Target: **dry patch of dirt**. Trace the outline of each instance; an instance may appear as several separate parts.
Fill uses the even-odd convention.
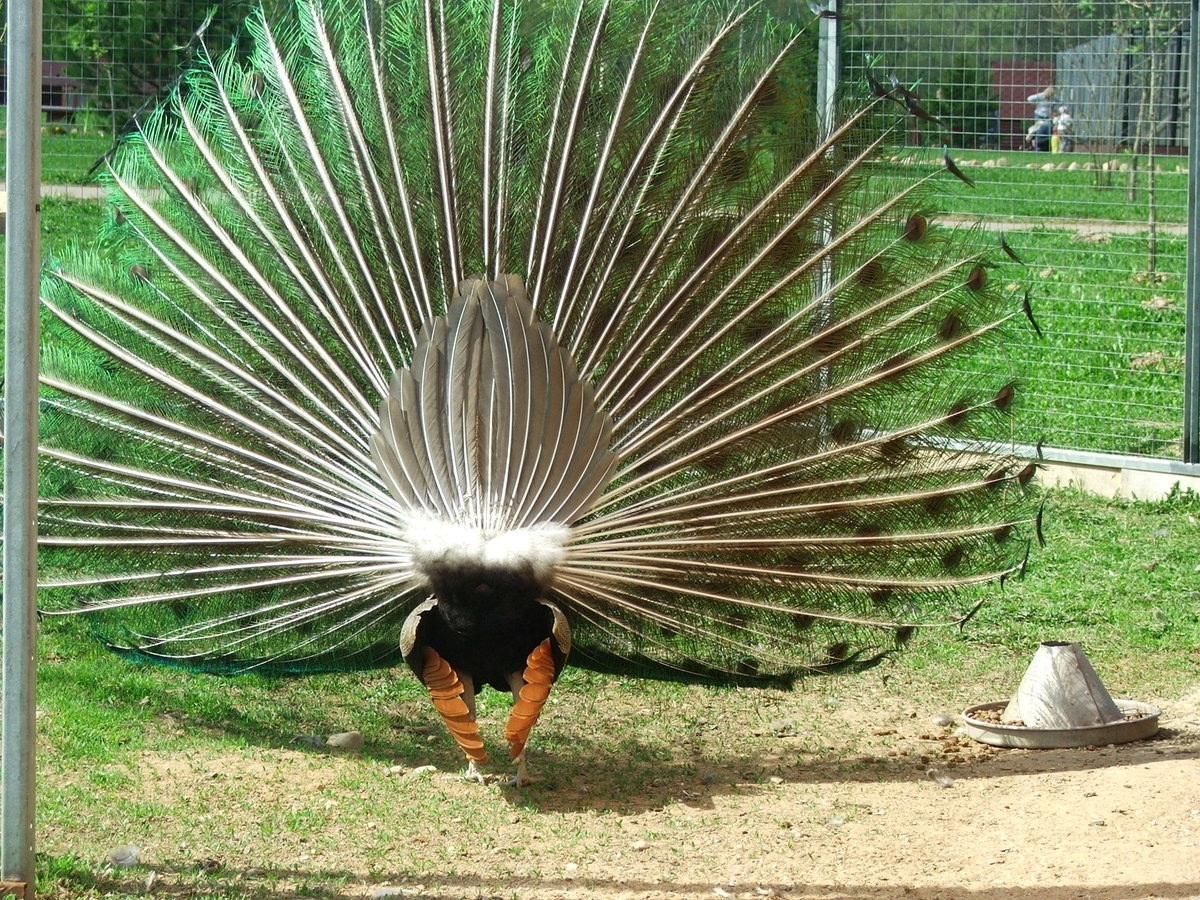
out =
[[[999,750],[968,740],[941,718],[945,711],[915,705],[901,685],[850,679],[829,683],[837,695],[686,691],[676,710],[639,707],[637,689],[614,684],[588,696],[564,696],[544,727],[552,745],[532,755],[543,780],[526,790],[463,783],[449,743],[433,733],[428,759],[393,760],[380,753],[251,747],[239,752],[145,753],[133,773],[146,821],[100,824],[95,831],[56,829],[43,836],[43,850],[60,853],[129,842],[142,848],[140,867],[113,871],[101,890],[171,896],[494,898],[541,900],[671,900],[721,897],[832,900],[867,898],[1034,898],[1200,898],[1200,689],[1181,697],[1147,700],[1163,707],[1162,732],[1152,741],[1077,750]],[[420,772],[431,761],[440,771]]]

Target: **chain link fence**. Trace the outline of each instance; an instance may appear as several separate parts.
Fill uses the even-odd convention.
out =
[[[1032,306],[1043,335],[1011,338],[1003,352],[1026,386],[1026,402],[1014,440],[1074,450],[1180,459],[1183,444],[1190,7],[1180,0],[1114,0],[943,3],[885,0],[842,0],[844,72],[860,78],[868,67],[877,79],[893,78],[913,91],[937,123],[912,115],[892,158],[897,165],[937,166],[946,146],[976,186],[951,184],[940,205],[948,219],[979,218],[983,227],[1001,233],[1027,266],[1006,275],[1031,284]]]
[[[1183,436],[1187,188],[1189,4],[1183,0],[1040,0],[948,4],[926,0],[840,0],[842,80],[861,79],[867,70],[911,88],[936,122],[911,115],[890,155],[893,164],[928,170],[939,167],[946,146],[975,187],[948,178],[936,203],[946,221],[973,222],[1000,234],[1026,265],[1009,267],[1001,276],[1031,286],[1031,302],[1043,337],[1016,336],[992,363],[1012,367],[1027,389],[1015,441],[1085,451],[1179,460]],[[238,40],[249,0],[45,0],[42,174],[47,194],[44,243],[48,253],[95,229],[104,216],[91,173],[133,117],[169,87],[201,44],[215,52]],[[810,5],[796,0],[793,10],[776,1],[770,5],[800,21],[811,18]]]

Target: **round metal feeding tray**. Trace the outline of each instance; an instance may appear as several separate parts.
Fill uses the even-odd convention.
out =
[[[1064,748],[1102,745],[1132,741],[1149,737],[1157,732],[1160,710],[1146,703],[1112,698],[1078,644],[1064,641],[1047,641],[1040,645],[1011,700],[975,705],[963,713],[967,734],[975,739],[995,746],[1026,748]]]
[[[969,707],[963,714],[966,734],[976,740],[998,747],[1041,749],[1099,746],[1143,739],[1153,736],[1158,730],[1161,711],[1153,705],[1131,700],[1114,698],[1114,702],[1125,717],[1122,721],[1094,725],[1057,728],[1032,727],[977,718],[978,714],[990,711],[1002,712],[1008,705],[1008,700],[979,704]]]

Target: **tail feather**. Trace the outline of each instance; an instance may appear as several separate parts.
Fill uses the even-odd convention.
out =
[[[796,62],[807,38],[740,4],[608,3],[536,10],[500,0],[302,0],[280,21],[250,18],[251,53],[201,60],[168,102],[123,143],[107,175],[116,214],[95,249],[67,251],[43,281],[46,310],[72,340],[47,352],[43,605],[48,612],[87,610],[111,644],[182,665],[295,669],[385,662],[406,614],[430,595],[429,567],[453,564],[461,544],[481,559],[530,566],[574,624],[580,656],[702,678],[783,679],[805,669],[867,664],[925,624],[957,619],[958,594],[1021,569],[1034,519],[1022,465],[988,455],[972,435],[1001,433],[1021,394],[1004,373],[967,375],[962,360],[999,337],[1022,307],[990,269],[994,241],[929,224],[929,182],[878,160],[904,114],[883,98],[848,104],[826,134],[800,100]]]

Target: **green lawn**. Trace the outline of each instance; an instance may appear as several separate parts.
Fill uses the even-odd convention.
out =
[[[997,276],[1030,291],[1031,304],[1041,337],[1023,321],[1000,346],[981,355],[969,365],[987,370],[1008,369],[1019,382],[1023,404],[1013,418],[1011,432],[996,436],[1031,445],[1043,441],[1049,446],[1179,458],[1183,419],[1184,285],[1186,239],[1180,235],[1159,238],[1156,275],[1147,276],[1145,236],[1104,234],[1099,241],[1061,230],[1037,229],[1006,232],[1006,240],[1029,265],[1005,265]]]
[[[94,180],[89,172],[112,146],[113,140],[109,134],[82,133],[71,125],[48,125],[43,127],[41,142],[42,182],[49,184],[86,184]],[[0,166],[6,161],[6,143],[0,140]]]
[[[973,187],[955,179],[945,179],[941,184],[941,207],[955,215],[980,216],[990,219],[1033,220],[1033,224],[1051,224],[1055,221],[1109,221],[1144,225],[1149,218],[1147,159],[1126,154],[1054,154],[1030,152],[956,151],[951,153],[963,171],[974,183]],[[1187,173],[1185,157],[1161,156],[1156,158],[1155,193],[1159,224],[1186,222]],[[931,172],[943,168],[942,151],[895,149],[889,156],[919,171]]]
[[[803,679],[796,691],[707,688],[598,675],[569,667],[535,733],[533,763],[541,781],[520,792],[387,775],[431,764],[446,772],[461,769],[460,755],[413,677],[399,670],[286,680],[250,676],[221,678],[125,663],[98,648],[81,619],[46,621],[40,640],[39,749],[39,896],[59,900],[139,894],[153,870],[159,895],[223,899],[363,896],[362,876],[375,883],[452,882],[491,846],[489,835],[496,823],[518,822],[527,847],[498,844],[488,868],[497,879],[535,877],[547,860],[587,858],[594,835],[651,806],[686,809],[677,787],[718,798],[751,795],[779,770],[781,753],[796,754],[787,776],[817,789],[822,779],[918,778],[931,745],[903,731],[927,729],[932,713],[1003,698],[1013,690],[1040,640],[1078,640],[1113,695],[1142,699],[1176,697],[1194,688],[1200,665],[1200,595],[1194,578],[1200,535],[1200,498],[1189,494],[1154,504],[1107,501],[1067,492],[1046,495],[1047,547],[1033,552],[1026,577],[984,590],[987,602],[964,628],[923,631],[906,651],[863,673]],[[488,690],[480,710],[488,740],[496,743],[509,701]],[[347,753],[314,746],[313,738],[349,728],[364,734],[363,749]],[[123,871],[106,864],[108,849],[124,843],[144,847],[145,863]],[[881,739],[894,749],[894,771],[876,760]],[[878,727],[919,717],[899,734]],[[457,857],[451,845],[468,841],[472,853]],[[797,736],[782,743],[775,732],[791,728]]]
[[[1125,234],[1080,235],[1068,230],[1037,227],[1008,230],[1005,238],[1026,264],[1004,263],[994,277],[1029,290],[1036,319],[1044,334],[1039,339],[1023,320],[1015,323],[1006,342],[971,365],[1008,370],[1022,387],[1022,403],[1012,431],[994,436],[1023,443],[1179,458],[1182,429],[1185,237],[1174,235],[1159,236],[1155,275],[1149,277],[1145,235]],[[106,215],[100,202],[48,197],[43,205],[43,248],[48,257],[94,234]]]

